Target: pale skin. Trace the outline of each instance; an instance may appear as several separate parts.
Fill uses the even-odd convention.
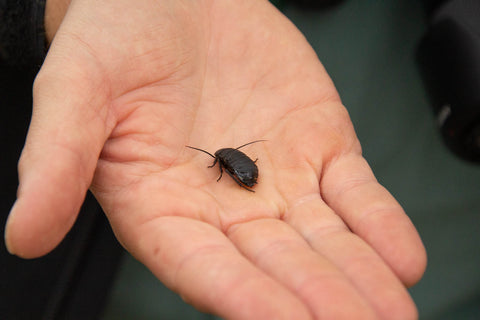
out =
[[[102,206],[120,243],[159,279],[196,307],[229,319],[352,319],[416,319],[417,310],[406,289],[420,280],[426,265],[425,249],[413,225],[396,200],[376,180],[365,159],[347,113],[327,73],[301,33],[266,0],[227,1],[85,0],[47,2],[46,26],[51,48],[34,85],[33,117],[19,165],[20,183],[18,197],[6,226],[6,243],[10,252],[28,259],[46,254],[58,244],[73,225],[87,189],[92,191]],[[184,147],[189,144],[212,152],[224,147],[235,147],[257,139],[269,140],[241,149],[253,159],[258,158],[259,177],[253,193],[244,190],[226,175],[217,183],[218,168],[207,169],[213,160],[203,153]]]

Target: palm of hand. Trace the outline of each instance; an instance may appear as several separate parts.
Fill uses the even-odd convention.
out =
[[[132,56],[119,58],[103,57],[99,61],[136,61],[130,65],[134,70],[123,70],[124,74],[107,75],[100,78],[115,79],[109,92],[122,92],[110,104],[116,119],[110,122],[115,124],[103,148],[97,167],[92,189],[105,207],[107,212],[124,217],[120,212],[136,212],[132,219],[150,221],[158,217],[177,215],[205,221],[224,231],[233,224],[260,218],[279,218],[300,199],[313,198],[320,200],[319,181],[322,163],[342,152],[358,151],[358,144],[334,88],[310,47],[290,25],[283,26],[283,17],[277,16],[278,28],[266,29],[260,20],[250,19],[251,26],[244,31],[240,30],[245,21],[239,16],[227,17],[219,12],[204,18],[211,22],[207,37],[197,31],[192,38],[186,38],[191,32],[176,40],[179,51],[161,51],[167,40],[160,38],[142,50],[149,53],[136,58]],[[222,147],[233,147],[260,138],[269,140],[264,144],[248,147],[242,151],[259,158],[260,176],[255,195],[247,193],[228,178],[217,183],[218,171],[205,168],[213,161],[206,156],[184,148],[188,144],[214,151]],[[228,35],[221,29],[226,24],[226,20],[231,20]],[[103,69],[119,71],[119,66],[108,65]],[[292,39],[279,38],[279,34],[285,36],[284,28]],[[139,54],[133,46],[127,54]],[[290,65],[284,66],[284,61],[289,61]]]
[[[83,33],[71,38],[71,33],[59,33],[51,51],[71,51],[72,64],[83,67],[71,71],[79,92],[68,92],[90,104],[83,119],[92,119],[83,135],[90,144],[85,172],[93,192],[105,210],[118,238],[127,249],[149,267],[156,276],[197,305],[228,317],[279,316],[289,319],[313,316],[331,318],[349,317],[353,311],[368,318],[374,314],[386,315],[396,307],[403,318],[414,313],[408,295],[387,265],[406,283],[415,282],[419,272],[407,270],[411,260],[401,263],[383,239],[393,240],[385,231],[370,229],[388,226],[396,230],[411,228],[396,202],[377,184],[360,154],[360,148],[347,115],[331,82],[310,47],[292,25],[263,2],[238,11],[228,10],[228,5],[215,3],[206,10],[182,12],[182,5],[173,5],[170,15],[157,16],[154,11],[135,20],[135,12],[108,22],[108,14],[95,19],[113,27],[105,31],[111,43],[102,43],[97,33]],[[247,192],[226,176],[217,184],[218,170],[206,169],[213,159],[184,147],[190,145],[214,152],[221,147],[235,147],[256,139],[269,140],[241,150],[257,161],[260,173],[255,193]],[[349,306],[340,311],[333,302],[336,298],[349,299]],[[401,247],[406,251],[418,244],[414,236]],[[125,20],[147,21],[134,27]],[[382,293],[395,288],[396,294],[386,297]],[[187,24],[177,17],[195,20]],[[138,34],[135,40],[124,37]],[[124,45],[112,48],[112,43]],[[373,198],[374,206],[366,202]],[[63,29],[69,30],[68,20]]]

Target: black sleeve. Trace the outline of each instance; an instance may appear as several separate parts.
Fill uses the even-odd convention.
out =
[[[38,69],[42,63],[46,53],[46,46],[44,24],[45,0],[0,0],[0,58],[5,64],[13,66],[32,67]]]

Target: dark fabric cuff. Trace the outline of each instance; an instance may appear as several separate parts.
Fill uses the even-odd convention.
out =
[[[13,66],[30,67],[39,69],[46,55],[46,45],[44,25],[45,0],[0,0],[0,59],[3,63]]]

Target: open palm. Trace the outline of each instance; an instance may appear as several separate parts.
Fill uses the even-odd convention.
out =
[[[376,181],[364,159],[350,121],[331,81],[307,42],[290,22],[265,1],[167,1],[159,5],[155,0],[125,1],[90,5],[84,1],[72,3],[36,81],[34,93],[34,115],[21,161],[19,196],[8,224],[7,242],[11,250],[22,256],[31,257],[46,253],[58,243],[72,225],[87,189],[91,189],[104,209],[120,242],[162,281],[196,306],[232,319],[332,319],[351,318],[353,312],[359,318],[415,319],[415,308],[404,286],[412,285],[421,277],[425,263],[424,249],[415,230],[399,205]],[[184,147],[190,145],[214,153],[217,149],[238,146],[259,139],[267,140],[241,149],[254,160],[258,158],[259,177],[253,193],[241,188],[226,174],[218,183],[219,168],[207,168],[214,160],[207,155]],[[42,241],[32,241],[41,234]]]

